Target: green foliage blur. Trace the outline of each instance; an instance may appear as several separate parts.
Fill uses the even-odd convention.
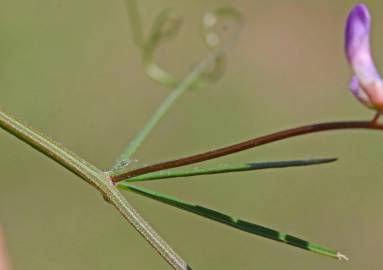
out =
[[[245,21],[245,28],[236,46],[228,52],[225,76],[218,82],[205,88],[187,92],[164,119],[135,156],[137,160],[132,166],[138,166],[199,152],[297,125],[332,120],[370,119],[373,114],[358,103],[347,89],[351,74],[343,53],[343,31],[345,20],[355,1],[319,1],[213,0],[205,1],[143,0],[138,2],[146,33],[157,14],[166,8],[172,8],[183,17],[184,23],[176,40],[162,45],[157,55],[158,64],[182,77],[209,52],[203,43],[200,23],[204,14],[214,8],[230,5],[242,11]],[[203,176],[176,181],[147,182],[140,185],[212,208],[338,249],[350,257],[350,262],[340,262],[289,247],[285,245],[249,235],[130,193],[125,193],[129,200],[159,232],[196,269],[267,269],[271,270],[322,269],[381,269],[380,252],[383,248],[383,220],[380,209],[382,184],[381,156],[383,152],[380,148],[382,134],[370,131],[345,131],[303,137],[262,147],[219,160],[210,163],[334,157],[341,159],[333,164],[320,166],[213,176]],[[170,90],[153,82],[145,75],[139,51],[133,42],[124,1],[76,0],[0,0],[0,106],[62,143],[99,167],[109,169],[123,149],[143,125]],[[109,206],[96,191],[66,170],[6,133],[0,130],[0,222],[4,228],[14,269],[117,269],[164,270],[170,268],[114,209]],[[364,2],[371,8],[374,23],[372,41],[377,66],[383,67],[383,3],[373,0]]]

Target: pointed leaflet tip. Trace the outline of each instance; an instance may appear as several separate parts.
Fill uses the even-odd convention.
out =
[[[280,232],[270,228],[233,217],[224,213],[192,203],[184,201],[174,197],[147,189],[127,184],[123,185],[119,185],[120,188],[134,192],[138,194],[172,206],[220,223],[235,228],[235,229],[283,243],[328,257],[341,259],[340,258],[346,259],[346,257],[335,250],[313,243],[285,233]]]
[[[349,261],[349,259],[346,255],[342,254],[339,252],[337,254],[337,258],[340,260]]]

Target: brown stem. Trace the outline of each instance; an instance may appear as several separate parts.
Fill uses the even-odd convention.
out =
[[[125,172],[117,173],[111,176],[111,177],[114,182],[118,182],[126,179],[145,174],[172,168],[179,167],[205,161],[228,155],[266,144],[282,140],[289,138],[312,133],[334,130],[351,129],[360,129],[383,130],[383,124],[378,124],[377,122],[369,121],[352,121],[350,122],[336,122],[313,124],[285,130],[274,133],[249,140],[236,144],[210,151],[169,161],[159,163],[140,168]]]
[[[379,119],[382,112],[382,110],[381,110],[377,111],[377,112],[372,120],[373,123],[377,124]]]

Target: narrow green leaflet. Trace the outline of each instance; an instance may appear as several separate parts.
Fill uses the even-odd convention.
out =
[[[303,166],[316,165],[334,162],[338,159],[335,158],[330,158],[326,159],[315,159],[303,160],[281,161],[268,162],[252,163],[247,163],[238,165],[222,164],[206,167],[194,167],[182,169],[173,169],[156,172],[138,176],[127,179],[125,182],[138,182],[156,180],[171,178],[184,177],[190,177],[199,175],[220,174],[225,173],[240,172],[258,170],[266,169],[283,168]],[[113,175],[121,174],[122,171],[114,171]]]
[[[243,231],[277,241],[309,251],[341,260],[348,260],[346,256],[337,251],[293,236],[259,225],[243,220],[235,218],[220,212],[201,206],[177,199],[177,198],[166,195],[146,189],[128,184],[128,183],[121,182],[117,186],[120,188],[132,191],[136,193],[178,208],[227,225],[237,229]]]

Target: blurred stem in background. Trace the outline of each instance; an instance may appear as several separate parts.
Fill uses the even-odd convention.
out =
[[[127,13],[128,11],[128,16],[131,27],[132,32],[133,40],[139,48],[143,48],[144,46],[145,41],[144,40],[144,36],[142,24],[141,17],[138,11],[138,8],[135,0],[125,0],[126,7]]]
[[[1,227],[0,228],[0,270],[10,270],[10,266],[8,258],[8,255],[6,249],[5,241],[5,237]]]

